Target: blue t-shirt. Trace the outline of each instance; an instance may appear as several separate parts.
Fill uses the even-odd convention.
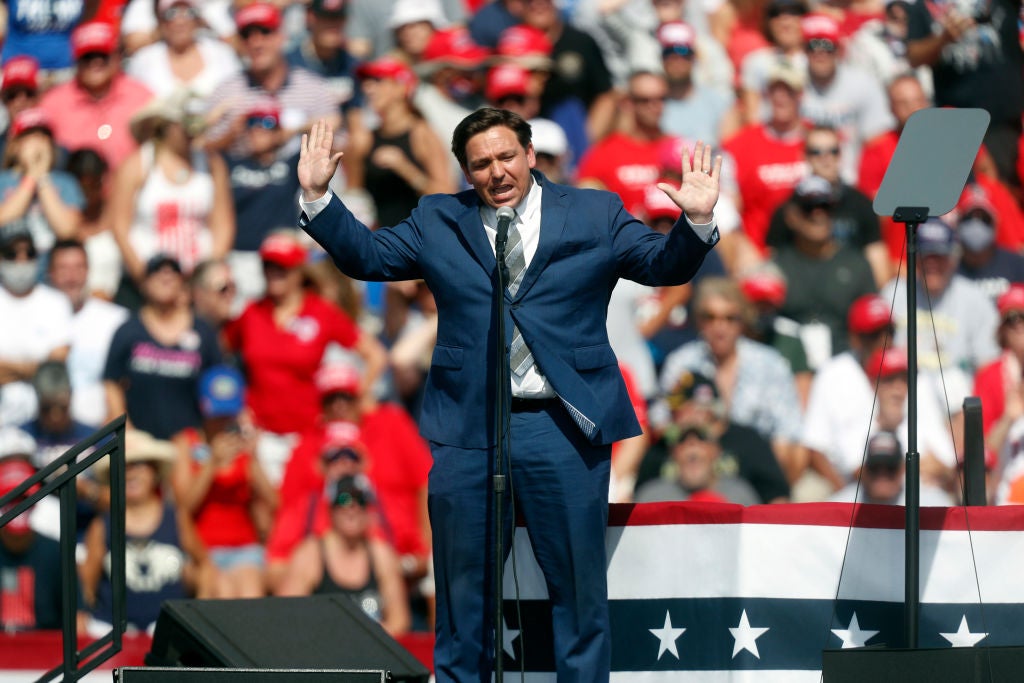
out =
[[[263,240],[272,230],[294,226],[297,216],[296,200],[300,189],[297,176],[298,152],[292,156],[277,159],[268,166],[263,166],[250,157],[228,157],[229,175],[236,215],[237,228],[233,250],[252,252],[258,251]]]
[[[59,629],[62,622],[62,598],[59,542],[36,533],[29,550],[22,554],[14,554],[0,543],[0,589],[3,595],[0,605],[0,628],[6,630]]]
[[[329,88],[336,97],[343,111],[363,106],[364,98],[355,72],[360,61],[343,49],[331,60],[324,62],[313,52],[311,45],[308,41],[290,49],[286,55],[287,62],[293,66],[304,68],[326,79]]]
[[[165,346],[154,338],[135,314],[116,331],[111,342],[103,379],[120,384],[124,388],[127,413],[133,425],[159,439],[168,439],[187,427],[198,428],[201,423],[198,401],[198,378],[205,369],[222,361],[217,339],[211,328],[201,320],[196,319],[192,328],[184,333],[175,345]]]
[[[28,227],[31,232],[36,249],[43,253],[47,253],[55,242],[56,238],[54,233],[41,209],[38,199],[33,199],[25,215],[25,219]],[[80,210],[85,206],[84,196],[76,179],[68,173],[58,170],[52,170],[49,176],[62,201],[67,205]],[[0,171],[0,201],[6,199],[8,195],[14,191],[23,179],[23,174],[12,170]]]
[[[36,58],[43,70],[68,69],[74,64],[70,47],[70,33],[80,20],[84,6],[83,0],[7,0],[8,13],[7,34],[0,57],[5,64],[13,56],[26,55]]]

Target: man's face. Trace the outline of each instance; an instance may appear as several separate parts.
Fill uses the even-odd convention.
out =
[[[921,279],[929,294],[933,296],[940,295],[947,287],[951,279],[956,266],[956,262],[952,255],[942,254],[923,254],[918,257],[919,267],[921,271]]]
[[[96,52],[83,54],[77,61],[76,77],[79,84],[87,91],[100,91],[111,83],[118,67],[117,60],[114,55]]]
[[[346,19],[342,17],[333,17],[323,16],[310,12],[308,22],[311,39],[314,46],[323,51],[333,53],[342,50],[346,45],[345,34]]]
[[[667,93],[667,87],[663,78],[652,74],[643,74],[632,79],[629,85],[629,96],[632,103],[637,127],[643,129],[658,129],[664,108],[664,103]]]
[[[904,469],[902,464],[886,462],[880,463],[867,462],[862,481],[867,498],[877,500],[891,500],[896,498],[902,490],[904,482]]]
[[[812,78],[823,81],[830,81],[835,74],[837,66],[837,46],[833,41],[823,38],[816,38],[808,41],[805,47],[808,60],[808,70]]]
[[[275,67],[283,57],[284,36],[280,30],[273,30],[259,25],[249,25],[238,33],[242,42],[242,51],[249,63],[249,70],[255,74],[265,73]]]
[[[532,144],[524,149],[511,129],[504,126],[495,126],[471,137],[466,144],[466,165],[463,169],[466,178],[486,204],[495,208],[503,206],[517,207],[527,194],[531,181],[530,170],[536,166],[536,160]]]
[[[6,89],[1,94],[4,106],[7,110],[9,119],[13,120],[14,117],[22,111],[37,106],[39,101],[38,90],[19,85]]]
[[[732,353],[741,334],[743,325],[741,311],[739,305],[723,297],[714,296],[708,298],[704,303],[702,310],[698,312],[698,325],[701,336],[705,339],[714,355],[721,357]]]
[[[670,48],[663,51],[662,63],[666,77],[672,83],[687,82],[691,79],[695,57],[693,50],[688,48]]]
[[[673,448],[672,457],[677,467],[678,477],[680,482],[687,491],[698,491],[707,489],[712,485],[714,478],[714,464],[719,452],[719,445],[706,435],[695,431],[691,431]]]
[[[550,30],[559,23],[558,12],[554,4],[553,0],[525,0],[523,15],[523,22],[528,25],[546,32]]]
[[[815,130],[809,133],[805,145],[806,158],[812,173],[821,177],[833,183],[838,182],[840,170],[840,148],[838,136],[830,131]]]
[[[780,82],[775,82],[768,87],[768,97],[771,113],[770,118],[772,123],[778,126],[786,126],[798,119],[801,93]]]
[[[86,288],[88,276],[88,266],[85,251],[74,247],[56,250],[51,256],[49,267],[49,277],[52,285],[68,297],[76,309],[83,303],[87,293]]]
[[[890,88],[889,94],[891,110],[897,121],[897,125],[901,129],[913,113],[922,109],[927,108],[930,104],[919,82],[914,79],[902,78],[895,81]]]

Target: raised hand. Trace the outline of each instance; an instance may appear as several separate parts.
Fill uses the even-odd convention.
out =
[[[338,152],[332,153],[334,130],[325,120],[321,119],[314,123],[309,133],[302,135],[299,160],[297,169],[299,182],[303,192],[303,198],[307,201],[312,201],[321,197],[327,192],[328,184],[333,177],[344,153]]]
[[[695,147],[692,163],[687,145],[683,147],[681,164],[682,179],[678,189],[667,183],[659,183],[657,187],[663,191],[685,214],[695,224],[706,224],[713,220],[713,210],[720,194],[720,178],[722,163],[722,155],[717,155],[712,163],[711,146],[698,142]]]

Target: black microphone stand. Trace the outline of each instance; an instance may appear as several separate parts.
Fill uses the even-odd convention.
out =
[[[508,271],[505,261],[505,252],[510,222],[508,218],[499,218],[495,243],[497,274],[494,305],[497,317],[496,339],[494,349],[496,365],[496,383],[494,417],[495,432],[494,471],[492,476],[493,492],[493,517],[494,539],[493,555],[494,647],[494,670],[496,683],[502,683],[504,666],[503,629],[504,523],[504,496],[506,488],[506,477],[504,473],[505,458],[507,447],[507,418],[510,406],[506,406],[506,397],[510,396],[510,371],[506,346],[505,301],[505,289],[507,285]]]

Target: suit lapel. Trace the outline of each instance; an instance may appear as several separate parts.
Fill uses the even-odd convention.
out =
[[[570,201],[558,186],[543,178],[542,185],[541,222],[538,248],[524,274],[523,280],[514,299],[522,298],[544,270],[562,237],[568,216]]]
[[[494,253],[489,242],[479,214],[479,205],[477,201],[465,201],[461,212],[457,217],[457,225],[470,254],[489,275],[493,277],[496,271],[496,263]]]

